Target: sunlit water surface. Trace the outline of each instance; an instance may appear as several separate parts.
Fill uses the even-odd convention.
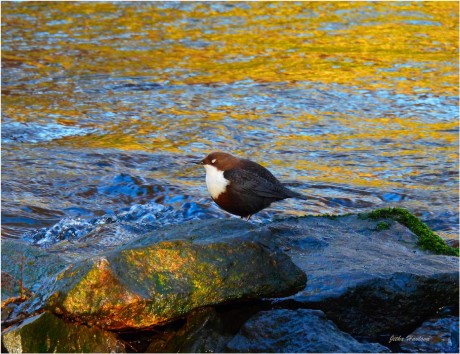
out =
[[[389,206],[408,208],[443,236],[456,235],[458,228],[458,33],[458,3],[238,3],[73,3],[2,3],[2,236],[17,238],[22,237],[42,245],[83,238],[107,223],[116,225],[117,234],[108,243],[120,243],[138,233],[187,220],[231,217],[213,204],[206,190],[203,167],[193,164],[211,151],[220,150],[247,157],[264,165],[291,188],[308,195],[325,198],[306,201],[291,199],[278,203],[253,217],[251,222],[260,223],[292,215],[356,213]]]

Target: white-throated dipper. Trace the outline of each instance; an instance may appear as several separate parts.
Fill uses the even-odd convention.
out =
[[[249,219],[254,214],[269,206],[273,202],[282,200],[288,198],[294,198],[307,199],[306,197],[283,186],[279,180],[268,170],[262,166],[250,160],[239,158],[223,152],[213,152],[198,163],[204,165],[206,172],[206,184],[212,198],[220,208],[232,214]]]

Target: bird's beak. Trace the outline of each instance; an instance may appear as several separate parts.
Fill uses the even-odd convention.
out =
[[[199,160],[201,161],[195,161],[194,163],[198,165],[204,165],[204,164],[203,160]]]

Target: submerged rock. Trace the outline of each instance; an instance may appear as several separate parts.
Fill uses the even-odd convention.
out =
[[[282,252],[275,247],[271,235],[254,233],[251,225],[244,222],[214,220],[169,228],[147,235],[104,255],[72,265],[57,275],[54,283],[38,290],[25,306],[29,313],[44,308],[69,318],[108,329],[144,328],[174,320],[199,307],[233,301],[283,296],[293,294],[305,286],[306,278],[304,273]]]
[[[113,333],[107,332],[95,327],[89,328],[76,323],[72,323],[64,321],[48,312],[46,312],[27,319],[19,325],[13,326],[3,331],[2,336],[2,344],[9,353],[45,353],[49,352],[72,353],[81,352],[94,353],[125,352],[124,344],[118,340]]]
[[[240,331],[228,344],[228,349],[232,352],[288,352],[292,353],[339,352],[391,352],[388,348],[376,343],[360,343],[350,335],[339,330],[333,322],[327,319],[322,311],[301,309],[295,311],[291,310],[279,309],[281,310],[264,311],[257,314],[244,324]]]
[[[355,215],[338,217],[309,217],[290,219],[271,224],[266,226],[276,237],[279,246],[284,248],[293,261],[306,273],[309,280],[306,288],[294,296],[284,300],[292,306],[321,309],[344,330],[356,335],[367,336],[375,336],[384,333],[394,333],[403,332],[435,314],[440,307],[449,305],[458,306],[459,286],[458,257],[435,255],[428,251],[422,251],[418,246],[419,238],[406,227],[393,220],[386,220],[386,227],[378,227],[381,221],[368,219]]]

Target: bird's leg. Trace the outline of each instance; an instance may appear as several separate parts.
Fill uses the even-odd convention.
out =
[[[250,219],[252,215],[248,215],[246,219],[246,221],[250,221],[248,220]]]

